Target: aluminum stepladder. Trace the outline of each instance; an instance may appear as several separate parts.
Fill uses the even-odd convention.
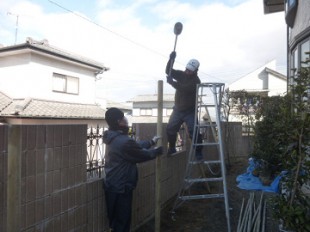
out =
[[[226,173],[225,160],[222,140],[221,119],[221,108],[222,98],[224,91],[225,83],[202,83],[197,85],[196,92],[196,110],[194,130],[192,139],[183,183],[180,188],[172,210],[171,209],[172,217],[174,217],[175,211],[180,205],[186,201],[193,200],[217,198],[223,198],[225,206],[225,214],[227,222],[227,231],[231,232],[230,219],[227,185],[226,184]],[[207,184],[211,182],[221,184],[221,191],[216,193],[210,193],[209,191],[204,194],[192,194],[191,189],[195,184],[200,183]],[[216,159],[208,159],[208,154],[205,154],[203,161],[197,161],[195,157],[195,151],[197,146],[208,147],[215,147]],[[220,168],[219,176],[215,177],[207,177],[203,174],[197,176],[197,166],[202,171],[206,165],[210,169],[211,165],[216,165]],[[209,135],[207,138],[203,138],[202,142],[198,143],[198,131],[202,134],[206,133],[208,130],[212,136]]]

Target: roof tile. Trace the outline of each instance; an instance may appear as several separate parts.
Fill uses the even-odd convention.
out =
[[[0,116],[18,117],[45,118],[64,118],[87,119],[104,119],[105,111],[99,105],[95,105],[74,103],[67,103],[63,102],[51,101],[36,99],[28,99],[27,101],[24,99],[14,99],[7,107],[0,112]]]

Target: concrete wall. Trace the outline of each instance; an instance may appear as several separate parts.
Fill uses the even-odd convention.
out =
[[[95,232],[107,230],[108,224],[106,216],[105,204],[102,186],[102,179],[87,180],[86,169],[86,145],[87,125],[30,125],[16,126],[0,125],[0,231],[53,231],[57,232],[66,231],[82,231]],[[138,185],[134,192],[133,206],[132,229],[137,228],[148,220],[153,217],[155,209],[155,161],[138,164],[139,172],[139,180]],[[161,159],[161,206],[165,206],[169,200],[173,199],[177,193],[182,182],[187,160],[186,152],[182,152],[170,157],[163,155]],[[141,137],[150,137],[154,135],[156,127],[144,125],[139,127]]]

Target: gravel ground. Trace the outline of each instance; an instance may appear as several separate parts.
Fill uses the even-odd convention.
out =
[[[214,199],[192,200],[186,202],[176,209],[174,219],[172,219],[171,210],[174,202],[168,204],[166,208],[161,211],[161,232],[227,232],[227,223],[225,213],[225,209],[224,198],[219,199]],[[238,222],[243,199],[245,202],[245,206],[250,196],[251,191],[243,190],[238,188],[236,182],[236,177],[241,174],[246,172],[246,168],[248,167],[248,162],[247,158],[238,158],[231,161],[231,165],[227,169],[227,185],[229,197],[231,232],[237,231]],[[272,194],[268,193],[264,193],[264,197],[267,201],[266,232],[278,232],[277,226],[275,222],[271,217],[270,210],[268,206],[268,199]],[[154,231],[154,220],[152,220],[139,228],[136,232],[150,232]],[[196,187],[192,187],[192,192],[196,194],[205,194],[206,190],[205,186],[201,185]],[[258,190],[255,194],[255,198],[257,202],[259,201],[261,194]],[[211,192],[217,187],[210,184]]]

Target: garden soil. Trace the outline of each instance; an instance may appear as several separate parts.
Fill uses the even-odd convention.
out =
[[[173,206],[174,200],[163,209],[161,213],[161,232],[227,232],[227,223],[225,213],[225,204],[223,198],[216,199],[212,199],[192,200],[184,202],[182,205],[175,210],[174,218],[172,217],[171,210]],[[245,173],[248,166],[248,158],[233,158],[227,165],[226,177],[229,199],[231,232],[237,232],[237,228],[243,201],[244,199],[244,209],[249,199],[250,195],[253,191],[244,190],[237,188],[236,177],[239,175]],[[264,193],[263,198],[267,203],[265,232],[279,232],[276,221],[271,216],[271,210],[269,201],[273,194],[274,193]],[[142,226],[134,232],[154,232],[154,220],[151,220]],[[202,185],[192,189],[192,193],[197,194],[206,194],[206,187]],[[259,202],[262,192],[260,191],[254,191],[255,201]],[[210,185],[212,193],[212,186]]]

